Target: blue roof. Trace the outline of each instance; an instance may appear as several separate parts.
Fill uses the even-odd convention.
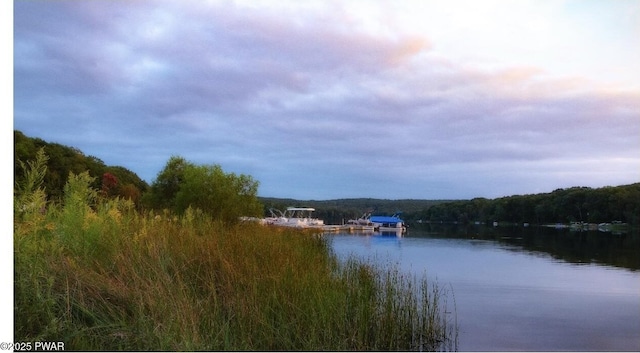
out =
[[[387,223],[404,222],[399,217],[389,216],[371,216],[370,219],[371,222],[380,223]]]

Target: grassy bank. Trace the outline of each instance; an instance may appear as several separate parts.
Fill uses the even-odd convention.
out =
[[[456,330],[444,308],[445,292],[423,279],[406,278],[397,271],[351,260],[340,264],[332,254],[326,240],[314,234],[291,229],[272,228],[249,224],[226,226],[191,208],[181,218],[168,214],[139,214],[128,201],[102,199],[90,188],[88,174],[70,177],[63,204],[46,206],[39,189],[24,190],[16,200],[14,232],[15,286],[15,341],[63,341],[67,350],[417,350],[456,349]]]

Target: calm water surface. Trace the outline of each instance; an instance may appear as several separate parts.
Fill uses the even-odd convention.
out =
[[[332,247],[339,257],[352,255],[369,260],[398,266],[405,272],[419,275],[426,274],[428,279],[449,290],[448,302],[455,301],[459,331],[459,349],[465,351],[640,351],[640,272],[637,268],[640,257],[640,243],[629,235],[615,235],[608,233],[578,234],[555,230],[477,229],[465,229],[452,232],[446,229],[412,228],[405,236],[340,234],[331,236]]]

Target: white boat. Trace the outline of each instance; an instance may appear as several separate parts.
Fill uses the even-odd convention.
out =
[[[369,218],[371,214],[364,213],[360,218],[356,219],[352,219],[348,220],[346,224],[342,226],[343,230],[351,231],[366,232],[373,232],[376,228]]]
[[[279,212],[280,216],[275,214],[274,210],[271,210],[273,216],[265,219],[265,223],[270,225],[290,227],[301,228],[324,228],[324,221],[311,216],[315,209],[307,207],[288,207],[285,212]]]
[[[277,223],[285,222],[286,221],[284,218],[284,213],[278,209],[270,208],[269,210],[271,214],[271,217],[269,217],[263,218],[261,223],[264,224],[269,225],[273,225]]]

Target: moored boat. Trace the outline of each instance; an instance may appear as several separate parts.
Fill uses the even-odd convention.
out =
[[[371,216],[369,219],[377,229],[381,232],[391,232],[403,234],[406,230],[406,226],[403,220],[399,216],[399,214],[395,214],[392,216]]]
[[[348,220],[346,224],[342,226],[343,230],[351,231],[366,232],[372,232],[377,228],[370,219],[370,214],[364,213],[360,218]]]
[[[321,229],[325,227],[323,220],[312,217],[312,213],[316,210],[314,208],[306,207],[288,207],[285,212],[278,211],[281,215],[276,215],[274,210],[271,209],[272,217],[266,219],[266,224],[278,226],[301,228],[317,228]]]

